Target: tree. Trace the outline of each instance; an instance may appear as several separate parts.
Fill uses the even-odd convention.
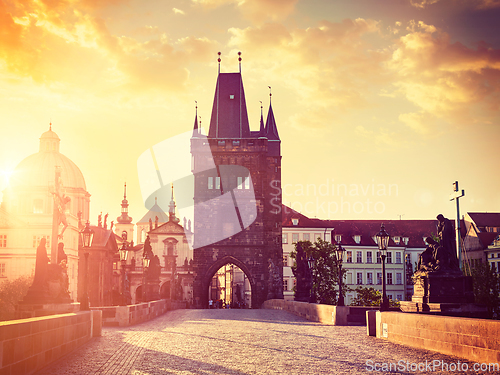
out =
[[[381,301],[382,296],[381,292],[372,287],[362,287],[360,286],[355,289],[356,296],[351,303],[351,306],[379,306]]]
[[[488,263],[481,263],[472,268],[473,286],[474,294],[475,298],[475,302],[485,305],[487,308],[489,318],[500,318],[500,300],[499,296],[500,288],[500,276],[492,269]]]
[[[309,241],[299,241],[307,257],[314,259],[314,265],[312,269],[312,299],[316,302],[322,304],[337,305],[338,293],[336,287],[339,280],[338,264],[335,251],[336,249],[335,245],[319,238],[314,244]],[[290,255],[294,260],[296,256],[296,251],[292,251]],[[346,270],[342,268],[342,277],[345,278]],[[345,294],[346,287],[344,282],[343,290],[343,294]],[[291,268],[296,267],[296,262]]]
[[[20,302],[27,293],[29,288],[33,282],[33,276],[22,276],[18,278],[13,280],[7,280],[3,281],[0,285],[0,321],[9,320],[14,319],[14,314],[16,305]]]

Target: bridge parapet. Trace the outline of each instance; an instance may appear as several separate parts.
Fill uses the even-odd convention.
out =
[[[31,374],[89,341],[93,336],[101,336],[102,316],[100,311],[84,311],[86,312],[71,313],[0,322],[0,373],[21,375],[26,374]]]

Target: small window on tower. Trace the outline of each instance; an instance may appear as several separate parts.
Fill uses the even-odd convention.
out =
[[[234,99],[234,95],[232,93],[230,96],[229,94],[229,99],[232,99],[230,100]]]

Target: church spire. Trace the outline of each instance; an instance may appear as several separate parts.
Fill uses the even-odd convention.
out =
[[[272,87],[268,86],[270,90],[270,101],[268,114],[265,127],[265,136],[270,140],[280,140],[278,133],[276,124],[272,108],[271,97],[272,97],[271,88]]]
[[[179,221],[179,220],[175,215],[175,211],[176,205],[174,199],[174,193],[173,182],[171,185],[171,200],[169,206],[169,221],[172,221],[178,223]]]
[[[122,201],[121,205],[122,207],[121,212],[121,216],[117,218],[117,222],[121,224],[128,224],[132,222],[132,218],[128,214],[128,205],[129,207],[128,201],[126,197],[126,183],[124,183],[124,198]]]

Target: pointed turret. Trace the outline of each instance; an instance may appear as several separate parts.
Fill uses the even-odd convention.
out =
[[[261,111],[260,124],[259,137],[264,137],[265,135],[265,127],[263,119],[263,110],[262,101],[261,103]]]
[[[195,117],[193,131],[192,137],[196,137],[200,134],[198,124],[197,106],[196,104],[195,115]],[[197,103],[196,100],[195,103]]]
[[[276,156],[281,156],[280,149],[280,145],[281,141],[280,140],[272,107],[271,99],[272,95],[270,91],[270,102],[269,107],[268,114],[265,127],[265,135],[268,139],[269,144],[268,148],[269,152],[269,155]]]

